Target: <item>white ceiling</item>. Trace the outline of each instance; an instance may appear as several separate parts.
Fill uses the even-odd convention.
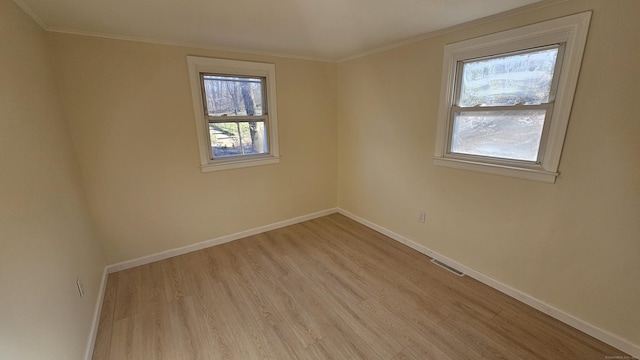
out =
[[[158,42],[175,43],[231,49],[334,61],[343,59],[431,32],[534,3],[541,0],[273,0],[269,1],[259,0],[14,0],[47,30],[136,39]]]

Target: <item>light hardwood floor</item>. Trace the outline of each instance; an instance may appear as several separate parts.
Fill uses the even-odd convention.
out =
[[[459,277],[431,263],[429,258],[341,215],[336,214],[112,274],[108,279],[93,359],[388,359],[601,359],[625,354],[468,277]]]

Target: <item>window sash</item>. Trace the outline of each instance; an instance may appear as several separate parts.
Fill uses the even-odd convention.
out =
[[[268,157],[272,156],[271,140],[269,135],[269,121],[268,116],[264,115],[265,116],[207,116],[206,131],[209,147],[210,160],[237,158],[253,158]],[[239,126],[240,123],[249,122],[255,122],[264,122],[264,140],[268,151],[258,154],[243,154],[227,156],[219,156],[217,157],[213,156],[213,141],[209,128],[210,124],[225,123],[235,123]]]
[[[463,67],[465,63],[471,63],[485,60],[531,53],[543,50],[552,49],[557,49],[558,51],[556,58],[555,65],[548,98],[548,102],[550,103],[554,102],[556,97],[566,44],[566,42],[560,42],[562,43],[553,44],[514,51],[494,54],[489,56],[485,56],[473,58],[467,58],[456,61],[454,85],[454,95],[452,101],[452,106],[457,106],[460,102],[462,83]],[[518,106],[516,105],[505,105],[508,106]],[[486,108],[484,105],[482,108]]]
[[[493,106],[489,107],[466,107],[452,106],[449,117],[446,141],[446,156],[463,160],[466,159],[475,159],[490,163],[497,164],[515,165],[533,168],[539,168],[542,162],[549,132],[554,102],[536,105]],[[482,113],[502,110],[516,111],[519,110],[545,110],[545,117],[541,136],[537,156],[535,161],[522,160],[499,157],[486,156],[471,154],[452,152],[453,133],[456,113],[462,112],[471,113]]]
[[[199,74],[203,105],[204,115],[206,119],[217,118],[231,118],[250,117],[245,115],[235,115],[231,114],[219,115],[210,115],[207,102],[207,94],[205,84],[205,77],[210,76],[216,77],[229,78],[228,80],[219,79],[215,81],[239,81],[236,79],[258,79],[260,80],[262,115],[254,117],[268,116],[269,112],[267,93],[267,82],[266,77],[261,76],[257,76],[233,74],[214,73],[206,72],[200,72]]]

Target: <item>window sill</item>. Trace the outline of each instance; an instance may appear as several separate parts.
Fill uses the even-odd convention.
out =
[[[507,176],[548,183],[554,183],[559,173],[547,171],[540,169],[533,169],[494,164],[483,163],[466,160],[455,159],[439,157],[434,157],[433,161],[435,165],[486,173],[503,176]]]
[[[269,157],[256,158],[246,159],[239,159],[227,160],[201,165],[201,171],[204,172],[220,171],[232,169],[249,167],[266,165],[279,163],[280,161],[279,157],[271,156]]]

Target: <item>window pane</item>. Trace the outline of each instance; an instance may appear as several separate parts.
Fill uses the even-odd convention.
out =
[[[235,156],[250,155],[268,153],[264,120],[259,121],[212,123],[209,124],[211,142],[212,158]]]
[[[262,82],[262,78],[250,78],[226,76],[203,75],[205,95],[205,104],[207,114],[211,116],[243,116],[252,115],[259,116],[263,115]]]
[[[456,153],[519,160],[532,161],[537,160],[545,117],[546,110],[516,110],[494,111],[469,111],[459,112],[454,115],[451,148],[451,153]]]
[[[521,104],[525,105],[532,104],[540,104],[549,102],[549,96],[558,52],[558,48],[548,49],[510,55],[476,61],[463,62],[459,106],[463,107],[486,106],[503,106]]]

